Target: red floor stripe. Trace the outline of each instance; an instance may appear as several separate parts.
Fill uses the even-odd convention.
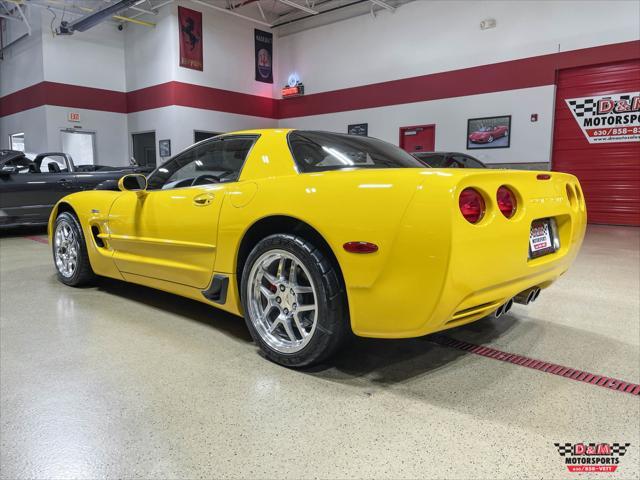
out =
[[[429,339],[438,344],[446,347],[450,347],[469,352],[482,356],[521,366],[542,372],[549,373],[580,382],[598,386],[625,393],[629,393],[633,395],[640,396],[640,385],[609,377],[599,375],[588,372],[534,359],[520,355],[497,350],[490,347],[473,344],[455,339],[442,335],[435,335]]]
[[[24,237],[24,238],[35,241],[40,243],[47,244],[48,244],[48,241],[47,237],[33,236],[28,236]]]

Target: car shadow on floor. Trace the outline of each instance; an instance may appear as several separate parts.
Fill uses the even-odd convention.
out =
[[[239,317],[194,300],[169,293],[143,286],[107,278],[99,278],[96,285],[99,290],[114,296],[121,297],[144,304],[150,307],[168,312],[177,316],[209,326],[218,330],[237,340],[244,342],[251,342],[252,340],[243,319]]]
[[[343,349],[325,363],[309,368],[301,369],[300,372],[328,380],[348,383],[362,379],[380,385],[389,385],[404,382],[414,377],[421,376],[448,366],[459,358],[467,356],[467,352],[441,346],[433,342],[433,336],[405,339],[376,339],[353,337]],[[97,282],[97,288],[107,294],[128,299],[210,327],[223,332],[232,339],[248,343],[253,342],[243,319],[203,303],[183,297],[151,288],[108,278],[100,278]],[[481,344],[491,342],[521,322],[515,316],[505,315],[498,320],[490,317],[444,332],[455,336],[456,332],[468,341]],[[261,353],[256,346],[257,355]]]
[[[355,337],[334,357],[322,364],[310,368],[302,369],[300,373],[312,375],[332,381],[348,381],[366,377],[377,384],[395,384],[443,368],[460,358],[469,354],[458,350],[444,347],[432,342],[433,336],[409,339],[374,339]],[[99,290],[107,294],[141,303],[152,308],[168,312],[179,317],[206,325],[222,332],[232,339],[247,343],[253,342],[243,319],[203,303],[151,288],[108,278],[99,278],[96,285]],[[499,320],[488,318],[447,332],[461,331],[467,339],[472,336],[475,343],[486,343],[496,339],[519,322],[518,318],[506,315]]]
[[[421,337],[405,339],[372,339],[355,337],[331,362],[320,365],[307,372],[328,380],[345,381],[352,379],[366,379],[370,382],[380,385],[389,385],[401,383],[415,377],[427,374],[448,366],[458,359],[470,355],[466,352],[441,346],[434,342],[434,334]],[[492,342],[520,323],[517,317],[505,314],[498,322],[496,318],[488,317],[470,324],[443,332],[444,335],[463,338],[481,344]]]
[[[18,227],[0,228],[0,238],[12,238],[30,236],[47,235],[47,229],[46,225],[44,226],[26,226]]]

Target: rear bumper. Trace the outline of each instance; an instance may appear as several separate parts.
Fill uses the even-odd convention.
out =
[[[477,226],[466,222],[459,213],[451,208],[431,215],[425,220],[425,211],[433,211],[438,202],[435,192],[414,203],[407,214],[403,229],[396,242],[383,271],[369,288],[348,288],[352,328],[357,335],[370,337],[391,338],[415,337],[465,324],[484,317],[522,291],[532,287],[547,288],[570,267],[580,249],[586,226],[586,211],[583,203],[571,205],[566,199],[563,182],[557,196],[535,197],[521,203],[518,213],[511,219],[507,219],[496,209],[489,206],[484,219]],[[554,253],[529,260],[529,235],[532,221],[545,218],[555,218],[561,248]],[[500,184],[500,180],[494,185],[487,185],[486,192],[494,192]]]

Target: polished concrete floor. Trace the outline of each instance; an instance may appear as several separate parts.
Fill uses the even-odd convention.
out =
[[[55,280],[48,246],[39,242],[41,232],[15,232],[0,239],[1,324],[0,337],[0,473],[2,478],[291,478],[585,478],[568,472],[553,442],[631,442],[616,473],[599,474],[597,478],[638,478],[640,474],[640,398],[438,345],[428,337],[403,341],[358,340],[331,364],[305,372],[284,369],[260,358],[241,320],[192,301],[114,281],[101,281],[95,288],[69,289]],[[640,384],[640,229],[617,227],[590,227],[586,242],[574,267],[530,307],[515,306],[508,316],[480,322],[448,332],[448,336]]]

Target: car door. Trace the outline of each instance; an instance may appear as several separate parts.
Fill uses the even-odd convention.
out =
[[[152,174],[148,180],[148,189],[145,193],[125,192],[117,198],[110,210],[108,219],[110,244],[114,251],[113,259],[121,272],[164,280],[203,289],[207,287],[211,280],[216,254],[217,233],[220,210],[228,188],[238,180],[244,162],[257,136],[227,136],[197,145],[170,160]]]
[[[3,177],[1,181],[2,198],[2,209],[8,217],[19,217],[21,223],[42,223],[47,221],[52,207],[62,197],[72,192],[71,187],[73,183],[72,175],[67,171],[66,163],[61,159],[38,156],[35,162],[28,162],[34,167],[21,170],[23,173],[16,173]]]

